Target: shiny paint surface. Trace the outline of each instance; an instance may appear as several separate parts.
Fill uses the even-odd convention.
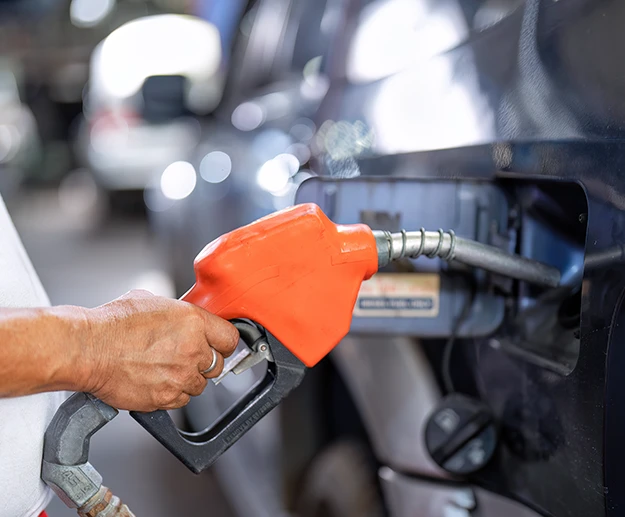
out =
[[[324,103],[320,124],[331,119],[347,123],[336,130],[341,136],[373,133],[372,139],[326,138],[324,152],[318,156],[318,168],[333,176],[388,175],[408,177],[552,179],[577,182],[586,192],[588,207],[586,243],[587,254],[623,245],[625,238],[625,95],[624,36],[625,3],[617,1],[527,1],[487,28],[469,27],[458,45],[439,54],[413,62],[385,78],[368,82],[338,75]],[[489,468],[471,482],[522,502],[548,516],[617,516],[625,512],[624,471],[625,402],[623,332],[625,313],[619,308],[625,288],[624,263],[618,260],[583,274],[580,357],[572,373],[566,375],[541,367],[524,356],[505,353],[491,339],[463,342],[479,395],[490,403],[503,424],[503,443],[499,455]],[[340,68],[348,58],[337,57],[328,67]],[[457,2],[457,6],[475,2]]]

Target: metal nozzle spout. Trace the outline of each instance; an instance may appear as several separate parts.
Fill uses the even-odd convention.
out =
[[[558,269],[528,258],[506,252],[498,248],[475,241],[461,238],[456,236],[453,231],[427,231],[423,229],[415,232],[404,231],[393,233],[382,231],[374,231],[378,254],[378,267],[384,267],[392,261],[402,258],[416,258],[420,256],[425,256],[431,258],[440,258],[447,261],[456,261],[467,265],[484,269],[497,274],[549,287],[557,287],[560,282],[560,273]]]

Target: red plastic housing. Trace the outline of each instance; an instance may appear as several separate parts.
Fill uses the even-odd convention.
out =
[[[331,351],[349,331],[353,310],[361,284],[377,271],[378,260],[375,239],[369,227],[365,225],[336,225],[314,204],[303,204],[270,215],[220,237],[207,245],[196,258],[194,264],[196,283],[182,299],[227,319],[248,318],[262,325],[307,366],[313,366]]]

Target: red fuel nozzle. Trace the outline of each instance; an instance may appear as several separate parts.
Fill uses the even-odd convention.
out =
[[[307,366],[313,366],[332,350],[349,331],[354,306],[362,282],[372,276],[378,270],[378,256],[374,235],[367,225],[336,225],[328,219],[316,204],[303,204],[268,216],[220,237],[205,247],[195,260],[196,285],[182,298],[226,319],[247,318],[262,325]]]

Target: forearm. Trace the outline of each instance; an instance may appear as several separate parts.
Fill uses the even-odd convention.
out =
[[[46,391],[65,390],[79,391],[87,389],[89,361],[89,349],[91,345],[90,324],[86,315],[88,310],[75,307],[62,307],[25,309],[0,308],[0,397],[27,395]]]
[[[181,407],[203,391],[208,379],[220,375],[225,359],[235,350],[240,336],[232,324],[192,304],[153,295],[145,291],[132,291],[98,308],[88,309],[70,306],[36,309],[0,309],[0,397],[18,396],[42,392],[63,390],[89,392],[116,408],[143,411]]]

